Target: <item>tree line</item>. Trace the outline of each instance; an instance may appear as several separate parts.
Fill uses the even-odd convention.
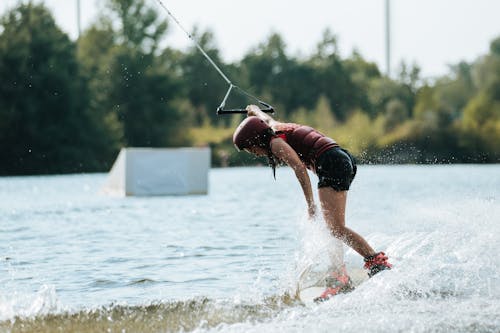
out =
[[[106,0],[104,8],[92,26],[74,42],[58,27],[51,12],[43,4],[23,3],[5,13],[0,19],[0,175],[107,171],[122,146],[172,147],[190,145],[209,145],[213,147],[213,165],[234,165],[256,162],[241,154],[235,154],[230,135],[242,116],[217,116],[215,112],[228,87],[195,46],[180,51],[165,43],[169,22],[144,0]],[[462,62],[451,67],[447,75],[431,80],[421,79],[419,66],[402,63],[396,78],[386,77],[375,64],[366,60],[356,51],[344,59],[339,54],[337,38],[331,31],[325,30],[312,54],[306,57],[288,54],[285,41],[276,32],[251,49],[238,61],[230,63],[222,61],[213,33],[195,28],[192,34],[206,52],[237,84],[273,105],[278,119],[308,124],[331,136],[366,163],[417,163],[500,162],[500,37],[491,42],[489,52],[471,63]],[[251,102],[245,96],[232,93],[227,105],[241,107]]]

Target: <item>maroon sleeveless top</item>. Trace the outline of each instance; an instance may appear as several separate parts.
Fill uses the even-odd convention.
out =
[[[315,166],[317,158],[324,152],[330,148],[339,146],[334,140],[324,135],[318,131],[310,127],[293,123],[280,123],[272,128],[278,137],[284,137],[285,141],[295,150],[308,169],[315,171]]]

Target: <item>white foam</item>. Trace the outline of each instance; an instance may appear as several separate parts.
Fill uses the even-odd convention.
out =
[[[32,317],[57,312],[62,310],[62,307],[60,303],[54,285],[42,285],[36,293],[32,294],[23,294],[16,292],[10,295],[0,295],[0,320],[3,321],[12,319],[15,317]]]

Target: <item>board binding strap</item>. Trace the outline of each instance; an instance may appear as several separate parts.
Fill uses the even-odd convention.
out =
[[[368,279],[367,273],[363,269],[352,267],[343,267],[340,271],[316,272],[304,272],[301,278],[308,274],[308,280],[313,282],[303,286],[298,286],[297,291],[297,299],[304,303],[306,305],[318,304],[329,300],[338,295],[352,292],[358,286]]]

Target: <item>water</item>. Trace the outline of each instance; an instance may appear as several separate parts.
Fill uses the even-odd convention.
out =
[[[275,182],[268,168],[213,169],[210,173],[210,195],[204,196],[133,198],[114,198],[98,194],[106,175],[84,175],[0,178],[0,332],[118,332],[170,332],[185,331],[208,332],[326,332],[332,330],[346,332],[500,332],[500,165],[456,165],[452,166],[361,166],[349,195],[347,224],[366,237],[372,246],[387,253],[395,267],[365,282],[354,291],[320,305],[305,306],[293,297],[301,268],[314,261],[324,262],[326,248],[335,242],[328,237],[321,220],[309,224],[300,188],[289,168],[279,168]],[[349,266],[362,266],[361,257],[347,249],[346,260]]]

